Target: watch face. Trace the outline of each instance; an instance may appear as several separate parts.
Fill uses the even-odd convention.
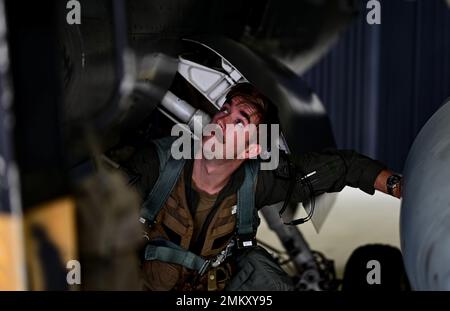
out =
[[[387,182],[387,189],[389,194],[393,194],[393,190],[398,186],[401,180],[401,176],[397,175],[392,175],[388,177]]]

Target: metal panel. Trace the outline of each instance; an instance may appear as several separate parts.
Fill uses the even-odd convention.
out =
[[[448,195],[450,191],[450,168],[448,164],[450,159],[450,102],[449,102],[431,117],[415,140],[407,159],[405,170],[404,198],[402,202],[401,219],[401,238],[402,250],[408,275],[413,288],[417,290],[450,290],[450,236],[449,232],[450,214],[450,199]]]

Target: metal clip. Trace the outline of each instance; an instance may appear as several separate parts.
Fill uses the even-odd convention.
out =
[[[235,245],[234,240],[231,240],[228,244],[224,250],[222,250],[220,254],[216,257],[212,263],[212,267],[217,267],[222,263],[224,262],[226,258],[230,255],[233,247]]]
[[[202,276],[209,268],[211,264],[211,260],[206,260],[202,266],[199,271],[199,275]]]

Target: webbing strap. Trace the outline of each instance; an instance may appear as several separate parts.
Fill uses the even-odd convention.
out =
[[[175,160],[170,154],[170,148],[174,138],[158,141],[155,143],[158,154],[160,165],[160,171],[159,176],[153,188],[150,192],[143,204],[141,210],[141,222],[144,223],[148,222],[151,226],[155,220],[157,215],[167,200],[169,195],[172,191],[181,173],[185,163],[185,159]]]
[[[245,177],[243,183],[240,188],[237,195],[237,230],[238,240],[238,246],[244,247],[251,246],[255,246],[251,242],[254,240],[255,230],[253,222],[253,216],[255,212],[255,190],[256,180],[259,169],[259,162],[255,160],[248,160],[245,166]]]
[[[184,249],[177,245],[169,241],[161,239],[151,241],[151,243],[146,246],[145,253],[145,260],[159,260],[165,262],[177,264],[181,265],[189,269],[196,270],[201,274],[205,271],[209,264],[209,262],[201,257],[189,251]]]

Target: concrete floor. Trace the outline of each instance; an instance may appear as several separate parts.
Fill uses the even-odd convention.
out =
[[[337,195],[336,201],[332,209],[318,234],[311,222],[298,226],[313,250],[321,251],[326,257],[335,261],[336,271],[339,278],[342,276],[345,264],[352,252],[358,247],[365,244],[376,243],[387,244],[393,246],[400,247],[399,228],[400,204],[401,201],[397,199],[377,191],[373,196],[367,194],[357,189],[347,187]],[[279,249],[282,249],[281,245],[273,232],[269,230],[262,217],[257,238]]]

